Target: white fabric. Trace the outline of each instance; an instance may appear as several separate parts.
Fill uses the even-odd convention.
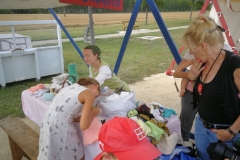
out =
[[[39,149],[39,153],[38,160],[48,160],[57,159],[61,160],[72,159],[81,159],[84,154],[83,149],[83,145],[81,145],[81,140],[78,136],[77,131],[73,123],[73,119],[78,117],[82,110],[83,106],[84,105],[79,102],[78,97],[79,93],[87,89],[87,88],[75,83],[71,86],[65,88],[60,91],[54,98],[51,104],[46,112],[45,112],[40,130]]]
[[[64,6],[68,5],[70,4],[60,3],[59,0],[0,0],[0,9],[26,9],[43,8],[52,8]]]
[[[115,93],[111,94],[112,95],[107,96],[102,100],[100,101],[102,102],[106,102],[104,103],[108,102],[122,98],[124,98],[124,97],[129,95],[131,93],[127,92],[121,92],[120,95]]]
[[[108,102],[119,99],[121,97],[117,94],[115,93],[107,97],[102,101],[106,103],[107,102]]]
[[[196,58],[188,52],[190,51],[189,50],[187,50],[183,57],[183,58],[187,60],[192,60]]]
[[[48,107],[51,103],[51,101],[45,101],[40,97],[35,98],[33,94],[32,96],[32,92],[28,91],[29,90],[24,90],[22,93],[21,99],[22,101],[22,106],[24,113],[28,118],[34,122],[39,126],[41,126],[41,121],[42,123],[43,116]]]
[[[99,68],[98,75],[94,78],[99,82],[100,86],[103,84],[106,79],[108,79],[112,78],[112,73],[111,69],[107,66],[102,66]],[[90,66],[89,67],[89,77],[93,78],[91,77],[93,77]]]
[[[227,50],[232,52],[232,47],[228,44],[225,43],[223,49]]]
[[[178,116],[176,115],[171,116],[170,118],[166,119],[168,121],[166,125],[168,128],[170,132],[171,133],[175,132],[179,134],[180,135],[181,135],[180,120]]]
[[[150,113],[153,114],[154,118],[159,121],[162,122],[166,121],[165,120],[164,118],[160,116],[160,113],[158,109],[155,109],[151,108]]]
[[[240,38],[240,32],[239,28],[240,24],[240,12],[233,12],[229,6],[228,6],[227,2],[230,2],[233,9],[233,10],[238,11],[239,11],[240,5],[240,1],[238,0],[232,0],[228,1],[224,0],[219,0],[217,1],[220,7],[221,11],[221,12],[223,15],[225,20],[228,27],[223,29],[228,30],[228,28],[230,32],[227,31],[226,34],[226,36],[231,36],[236,46],[236,48],[240,49],[240,43],[236,41]],[[209,16],[214,19],[217,24],[221,26],[221,23],[219,19],[219,14],[217,14],[217,13],[213,5],[210,11]],[[226,42],[227,43],[228,43],[227,39]]]
[[[175,148],[177,143],[178,143],[179,139],[178,139],[179,137],[177,133],[174,132],[169,136],[165,134],[164,136],[163,134],[160,140],[156,145],[158,149],[162,152],[162,154],[168,155],[172,153]]]
[[[129,110],[137,108],[136,107],[135,92],[131,92],[126,96],[125,96],[115,99],[112,100],[107,102],[100,102],[98,106],[99,106],[102,111],[98,116],[101,120],[105,119],[106,121],[116,116],[127,117],[127,114]]]

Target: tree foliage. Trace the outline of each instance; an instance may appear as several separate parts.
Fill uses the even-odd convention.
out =
[[[158,8],[161,9],[164,7],[164,0],[155,0],[155,3]],[[144,8],[148,7],[147,0],[143,0],[141,5],[141,9],[146,9]]]

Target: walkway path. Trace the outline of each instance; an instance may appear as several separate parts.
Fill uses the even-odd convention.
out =
[[[95,38],[96,39],[110,38],[117,37],[122,37],[124,36],[126,31],[121,31],[118,33],[112,34],[100,35],[96,35]],[[131,34],[133,35],[145,33],[160,32],[160,29],[152,29],[154,30],[146,29],[142,29],[138,30],[133,30]],[[57,43],[57,40],[47,40],[43,41],[36,41],[32,42],[33,47],[35,45],[42,45],[46,44]],[[169,30],[173,30],[186,28],[189,26],[180,26],[178,27],[171,27],[167,29]],[[84,39],[83,37],[79,37],[77,38],[73,38],[74,41],[83,41]],[[69,39],[62,39],[62,42],[69,42]]]

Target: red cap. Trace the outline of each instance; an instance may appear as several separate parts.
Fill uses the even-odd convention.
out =
[[[129,118],[123,117],[114,117],[114,118],[110,120],[103,124],[100,130],[98,138],[99,143],[100,147],[103,152],[108,152],[112,153],[120,160],[134,159],[141,160],[152,160],[156,158],[161,155],[161,153],[154,145],[149,142],[142,128],[133,120]],[[94,160],[101,160],[102,156],[102,152],[97,156],[96,156]]]

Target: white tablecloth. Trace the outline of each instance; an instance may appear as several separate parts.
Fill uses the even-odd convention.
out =
[[[39,126],[40,126],[42,121],[43,115],[47,109],[49,104],[52,102],[50,101],[45,101],[41,98],[36,98],[32,96],[32,92],[28,91],[29,90],[24,90],[22,93],[22,104],[23,110],[26,116],[34,122]],[[85,156],[85,160],[93,160],[95,156],[99,154],[101,151],[98,142],[96,142],[94,143],[89,145],[85,145],[84,148]],[[168,119],[168,121],[167,126],[170,132],[171,133],[175,132],[181,135],[180,122],[180,121],[177,115],[175,115]],[[78,122],[73,123],[76,127],[80,136],[81,139],[82,137],[82,132],[81,130]]]

